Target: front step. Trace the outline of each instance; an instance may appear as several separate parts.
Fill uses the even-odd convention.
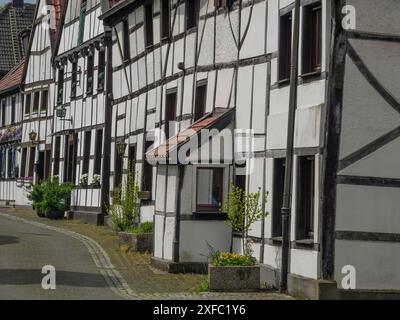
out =
[[[76,219],[84,223],[102,226],[104,225],[105,216],[104,213],[99,212],[87,211],[69,211],[68,214],[68,219],[72,220]]]

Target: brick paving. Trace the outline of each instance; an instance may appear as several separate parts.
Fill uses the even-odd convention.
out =
[[[33,211],[17,209],[11,210],[0,209],[0,212],[27,221],[9,219],[0,214],[0,299],[167,299],[191,299],[212,300],[217,299],[228,300],[232,299],[249,300],[274,300],[291,299],[291,297],[268,291],[252,293],[199,293],[200,284],[206,280],[206,276],[191,274],[168,274],[155,269],[150,266],[150,255],[133,252],[122,252],[118,247],[118,239],[114,232],[108,228],[83,224],[77,221],[58,220],[54,221],[37,217]],[[57,270],[57,290],[47,291],[43,290],[40,285],[42,276],[40,272],[42,267],[47,264],[54,265]]]

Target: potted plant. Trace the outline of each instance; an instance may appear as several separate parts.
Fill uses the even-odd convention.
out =
[[[97,174],[95,174],[92,179],[92,186],[96,187],[100,187],[101,181],[101,176]]]
[[[32,203],[33,208],[36,210],[38,216],[41,217],[45,217],[45,213],[40,209],[40,205],[43,199],[43,188],[42,184],[37,184],[33,186],[31,191],[28,193],[27,197]]]
[[[108,213],[110,216],[113,229],[118,233],[120,248],[124,247],[127,249],[142,252],[151,252],[153,247],[153,227],[152,223],[140,223],[139,190],[136,180],[131,170],[128,170],[128,176],[126,185],[123,189],[119,188],[114,189],[112,204],[108,209]]]
[[[265,211],[265,205],[267,198],[267,194],[262,200],[260,188],[256,193],[246,193],[242,188],[235,186],[232,182],[231,187],[222,209],[228,214],[228,222],[234,232],[241,234],[242,240],[242,254],[234,253],[223,253],[216,251],[209,245],[211,249],[208,274],[209,278],[209,286],[211,291],[251,291],[260,289],[260,268],[252,254],[252,245],[248,235],[253,224],[257,221],[264,219],[267,213]]]
[[[208,275],[209,291],[256,291],[260,289],[260,268],[257,264],[255,258],[247,255],[243,255],[236,253],[227,253],[213,252],[210,256],[210,261],[208,269]]]
[[[87,174],[83,174],[80,178],[80,186],[83,187],[87,187],[88,185],[88,176]]]
[[[43,196],[42,200],[39,205],[39,210],[44,213],[47,218],[54,219],[60,219],[64,217],[64,214],[68,207],[67,203],[71,196],[71,192],[73,188],[73,184],[69,183],[60,184],[58,178],[50,178],[42,183],[42,188]]]

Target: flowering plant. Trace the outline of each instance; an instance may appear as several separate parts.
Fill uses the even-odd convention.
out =
[[[94,185],[100,185],[101,180],[101,176],[97,174],[95,174],[94,176],[93,174],[92,183]]]
[[[0,143],[2,143],[14,140],[21,140],[22,136],[22,128],[20,127],[18,128],[14,127],[10,127],[1,132],[0,135]]]
[[[87,174],[83,174],[80,179],[80,184],[83,185],[87,185],[88,181],[88,176]]]

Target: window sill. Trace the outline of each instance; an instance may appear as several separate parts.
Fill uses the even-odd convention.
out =
[[[288,77],[287,79],[283,79],[279,80],[276,82],[279,87],[282,87],[290,85],[290,80]]]
[[[193,216],[194,220],[211,220],[226,221],[228,218],[227,213],[219,212],[215,211],[211,212],[201,212],[195,211],[197,212],[193,212]]]
[[[300,75],[300,79],[304,81],[302,82],[308,82],[320,79],[321,77],[321,70],[316,70],[318,71],[315,71],[307,73]]]
[[[296,240],[291,242],[291,247],[292,249],[307,250],[314,250],[318,251],[319,249],[319,244],[316,243],[315,244],[313,239],[303,239],[299,240]]]

